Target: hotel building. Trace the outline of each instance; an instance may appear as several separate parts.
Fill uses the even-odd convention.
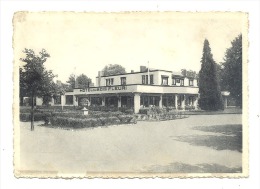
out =
[[[184,74],[180,72],[175,72],[157,69],[148,69],[144,66],[140,66],[140,71],[138,72],[131,71],[130,73],[104,76],[101,71],[96,78],[96,86],[87,88],[86,89],[76,88],[72,92],[67,92],[57,100],[53,99],[52,105],[77,106],[81,103],[82,99],[87,100],[89,106],[97,106],[120,107],[133,108],[134,112],[138,113],[141,108],[154,106],[159,107],[185,108],[185,106],[192,106],[197,110],[199,93],[198,82],[196,74]],[[42,101],[39,97],[36,101],[36,105],[41,105]]]

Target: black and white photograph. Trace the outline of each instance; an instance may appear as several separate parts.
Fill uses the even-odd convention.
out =
[[[142,178],[158,177],[162,178],[191,177],[222,177],[235,178],[248,176],[248,51],[248,14],[244,12],[101,12],[28,12],[18,11],[13,16],[14,82],[14,103],[13,108],[14,130],[14,173],[16,177],[53,178],[132,178],[137,177]]]

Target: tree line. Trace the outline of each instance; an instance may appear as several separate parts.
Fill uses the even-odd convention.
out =
[[[199,74],[199,95],[200,93],[199,104],[200,108],[204,110],[218,110],[223,109],[223,101],[221,91],[229,91],[231,97],[235,99],[236,104],[242,108],[242,33],[231,42],[231,47],[226,50],[225,54],[224,61],[218,64],[214,61],[209,42],[207,39],[205,39],[203,49],[203,53],[201,61],[201,68]]]

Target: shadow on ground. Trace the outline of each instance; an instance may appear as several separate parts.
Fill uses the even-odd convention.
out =
[[[191,165],[178,162],[177,162],[164,166],[160,166],[158,165],[152,166],[147,169],[149,171],[147,172],[160,173],[240,173],[242,172],[242,168],[241,167],[235,168],[230,168],[222,165],[216,164],[203,164]]]
[[[174,137],[174,140],[177,140],[183,142],[187,142],[192,145],[210,147],[216,150],[230,150],[235,151],[242,152],[242,126],[241,124],[239,124],[234,125],[225,125],[205,126],[201,126],[193,127],[194,130],[198,130],[206,132],[219,133],[223,135],[198,135],[180,136]]]

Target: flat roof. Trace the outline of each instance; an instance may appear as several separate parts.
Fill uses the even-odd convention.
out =
[[[143,73],[147,73],[149,71],[144,71],[142,72],[132,72],[121,74],[117,74],[105,76],[100,76],[103,77],[109,77],[116,76],[125,75],[134,74]],[[161,71],[165,72],[174,73],[171,71],[159,69],[154,69],[156,70],[149,70],[150,73],[151,72]],[[96,76],[97,79],[99,76]]]

